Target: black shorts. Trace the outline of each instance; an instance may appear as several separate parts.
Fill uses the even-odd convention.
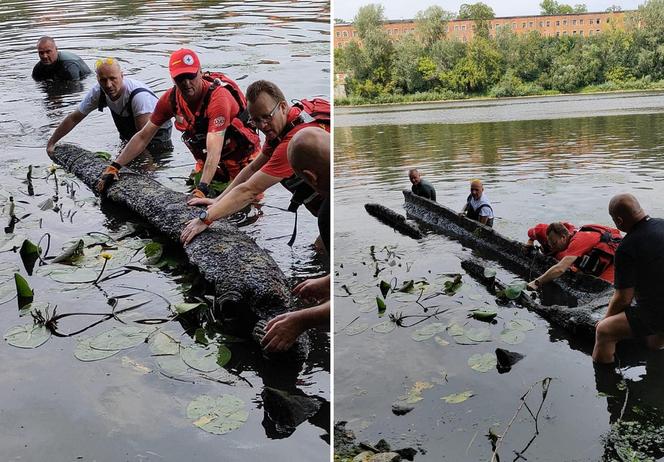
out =
[[[626,317],[634,336],[638,338],[641,338],[656,334],[664,334],[664,309],[660,308],[661,309],[648,308],[636,305],[631,305],[625,309]]]

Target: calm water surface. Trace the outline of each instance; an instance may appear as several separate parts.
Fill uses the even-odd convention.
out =
[[[335,420],[345,420],[361,439],[374,442],[383,437],[396,447],[411,446],[422,450],[415,460],[489,461],[492,450],[487,435],[490,428],[501,434],[518,408],[521,396],[535,383],[547,377],[553,378],[538,421],[540,433],[524,454],[527,460],[601,460],[604,450],[603,438],[622,410],[625,393],[608,386],[605,378],[596,379],[590,356],[592,345],[558,330],[537,315],[519,307],[497,307],[493,297],[461,269],[460,262],[472,255],[472,251],[441,235],[429,232],[420,242],[400,235],[365,214],[363,203],[377,202],[404,213],[401,189],[409,187],[407,168],[417,167],[436,188],[439,202],[461,210],[472,178],[481,178],[497,216],[495,228],[514,239],[525,240],[527,229],[535,223],[566,219],[575,223],[611,223],[606,209],[609,198],[617,192],[632,191],[652,216],[664,216],[661,199],[664,188],[664,116],[660,114],[629,115],[632,101],[624,100],[622,116],[594,117],[590,110],[578,118],[474,123],[475,117],[449,124],[450,114],[435,109],[416,115],[430,123],[414,124],[408,107],[395,108],[382,124],[380,114],[371,114],[372,126],[344,126],[335,128]],[[625,415],[634,418],[640,412],[662,407],[661,355],[622,349],[620,353],[629,394]],[[447,330],[423,342],[410,338],[416,329],[434,322],[489,329],[490,341],[470,345],[457,343]],[[495,368],[481,374],[467,365],[472,354],[493,353],[497,346],[526,355],[508,374],[498,374]],[[512,425],[501,449],[501,460],[513,460],[535,433],[534,421],[523,409]],[[380,294],[377,283],[395,279],[399,286],[405,281],[426,279],[430,284],[417,305],[418,294],[388,294],[386,316],[379,318],[375,297]],[[371,328],[393,314],[420,315],[440,309],[445,313],[416,326],[381,334]],[[413,411],[401,417],[391,413],[391,404],[416,387],[417,382],[427,382]],[[520,344],[507,344],[499,338],[503,329],[517,318],[534,324]],[[445,273],[462,273],[464,285],[456,295],[423,299],[441,290]],[[466,318],[469,309],[486,308],[498,310],[498,324],[492,325]],[[440,398],[469,390],[474,396],[460,404],[449,404]],[[526,400],[534,413],[542,399],[541,386],[537,384]],[[516,276],[498,268],[500,278],[508,282]],[[526,107],[524,119],[538,108]],[[351,114],[346,120],[349,125],[360,116]],[[557,117],[558,113],[544,113],[538,118]],[[421,318],[405,318],[408,324]]]
[[[0,204],[4,226],[8,220],[8,197],[15,197],[17,216],[31,214],[18,224],[14,234],[0,234],[0,302],[6,301],[13,292],[13,271],[20,271],[36,291],[35,302],[57,305],[59,312],[108,312],[107,297],[136,293],[125,304],[150,301],[125,321],[143,318],[164,318],[168,312],[166,299],[173,303],[182,302],[187,276],[165,270],[130,274],[103,283],[100,288],[54,282],[42,269],[28,277],[17,254],[8,250],[27,237],[36,243],[46,231],[51,235],[50,255],[56,255],[67,242],[91,232],[120,233],[137,220],[112,207],[100,208],[86,187],[78,188],[74,199],[67,197],[64,185],[60,185],[62,214],[40,210],[38,204],[54,194],[54,181],[44,179],[49,162],[44,149],[48,138],[62,118],[73,110],[95,81],[93,75],[80,83],[58,88],[31,81],[30,72],[38,59],[35,47],[39,36],[52,35],[61,49],[77,52],[92,69],[95,59],[111,56],[119,59],[127,76],[146,82],[159,94],[172,86],[166,67],[171,50],[189,46],[198,52],[205,69],[220,70],[237,79],[243,89],[252,81],[265,78],[276,82],[290,99],[329,95],[329,1],[251,1],[247,2],[169,1],[3,1],[0,5],[0,59],[8,65],[0,67]],[[295,452],[307,460],[327,460],[329,449],[325,410],[315,419],[302,423],[290,437],[278,436],[264,428],[263,387],[267,385],[320,397],[329,411],[330,368],[327,333],[314,334],[312,353],[302,369],[282,371],[282,366],[264,362],[257,348],[247,343],[229,344],[233,357],[227,369],[240,378],[233,386],[197,378],[194,383],[166,378],[145,344],[98,362],[79,362],[72,354],[79,337],[53,338],[37,349],[23,350],[0,343],[0,360],[4,366],[0,386],[0,451],[3,460],[169,461],[184,460],[291,460]],[[292,229],[292,215],[265,207],[264,216],[244,229],[271,253],[293,284],[305,276],[321,273],[326,263],[315,257],[311,245],[317,233],[315,220],[304,213],[300,215],[298,240],[292,250],[285,245]],[[222,436],[211,435],[195,427],[185,413],[188,402],[202,394],[238,396],[246,403],[249,419],[241,428]],[[119,152],[119,140],[109,114],[92,113],[65,140],[95,151]],[[184,180],[193,166],[193,159],[174,132],[175,153],[158,159],[142,159],[143,170],[174,189],[185,191]],[[0,332],[14,326],[31,322],[29,318],[19,318],[15,300],[0,305]],[[61,320],[59,329],[70,333],[87,325],[89,319],[74,317]],[[266,205],[284,206],[289,196],[278,186],[266,196]],[[86,250],[86,260],[92,272],[100,270],[99,247]],[[27,196],[24,181],[29,164],[34,166],[35,197]],[[180,324],[170,323],[167,328],[186,344],[193,341]],[[126,243],[139,249],[153,237],[146,231]],[[112,319],[84,333],[93,335],[119,324]],[[129,258],[118,253],[109,262],[109,268]],[[75,179],[58,170],[59,179],[71,183]]]

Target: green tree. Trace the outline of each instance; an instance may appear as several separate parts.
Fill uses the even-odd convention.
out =
[[[359,37],[364,41],[367,35],[371,32],[382,28],[383,23],[385,22],[384,11],[384,6],[377,4],[370,4],[360,7],[353,21]]]
[[[622,7],[618,5],[612,5],[606,9],[606,12],[620,12],[622,11]]]
[[[542,15],[558,15],[565,14],[582,13],[587,12],[587,6],[584,4],[577,4],[573,7],[567,4],[563,4],[559,3],[555,0],[543,0],[540,4],[541,12]]]
[[[640,5],[636,13],[629,18],[629,22],[632,26],[636,25],[640,26],[633,29],[636,48],[638,50],[636,54],[636,77],[643,77],[649,76],[658,80],[664,78],[664,0],[648,0],[644,4]]]
[[[395,44],[393,64],[392,67],[392,79],[397,88],[401,89],[405,93],[412,93],[429,90],[431,85],[420,70],[418,64],[422,60],[431,58],[426,58],[424,48],[417,40],[402,39]],[[432,63],[434,70],[436,65]]]
[[[488,38],[489,36],[489,21],[495,17],[495,13],[491,7],[481,2],[479,2],[472,4],[462,4],[459,10],[458,19],[473,20],[475,24],[475,33],[481,37]]]
[[[466,56],[457,63],[451,72],[446,73],[442,75],[446,85],[457,91],[469,93],[478,93],[485,92],[499,80],[501,76],[502,58],[500,54],[496,49],[493,43],[486,39],[479,37],[474,39],[468,47]]]
[[[448,21],[453,18],[453,14],[444,10],[440,7],[435,5],[429,7],[423,11],[419,11],[415,16],[416,29],[419,39],[425,46],[430,47],[436,42],[445,38],[447,29]]]

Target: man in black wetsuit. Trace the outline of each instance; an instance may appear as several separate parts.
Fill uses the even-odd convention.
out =
[[[45,80],[68,81],[75,81],[80,80],[92,72],[81,58],[73,53],[65,51],[58,51],[57,47],[53,38],[48,36],[44,36],[38,41],[37,48],[40,60],[34,67],[32,73],[33,80],[41,81]]]
[[[609,204],[609,212],[618,229],[627,233],[618,247],[615,256],[615,291],[609,305],[605,318],[597,324],[595,344],[592,357],[595,363],[608,364],[613,362],[617,342],[630,337],[643,338],[650,349],[661,349],[664,345],[664,266],[664,219],[649,217],[643,210],[635,197],[630,194],[620,194],[613,197]]]
[[[411,190],[415,195],[429,199],[435,202],[436,200],[436,193],[434,187],[427,181],[422,179],[418,170],[416,169],[409,169],[409,178],[412,184]]]

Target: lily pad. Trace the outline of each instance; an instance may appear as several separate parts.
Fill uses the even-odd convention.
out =
[[[493,310],[476,309],[472,311],[468,314],[468,317],[471,317],[477,320],[484,321],[491,321],[497,316],[497,312]]]
[[[387,320],[373,326],[372,329],[373,332],[384,334],[388,333],[392,331],[396,328],[396,324],[390,320]]]
[[[491,353],[479,354],[473,354],[468,360],[468,365],[474,370],[481,372],[486,372],[494,368],[497,364],[497,360],[495,354]]]
[[[193,400],[187,407],[187,417],[191,419],[197,419],[192,423],[196,426],[212,434],[224,434],[234,430],[242,426],[248,420],[248,413],[245,407],[245,402],[236,397],[229,395],[222,395],[216,398],[206,395],[202,395]]]
[[[480,327],[481,328],[470,328],[465,331],[465,335],[471,340],[477,342],[491,341],[491,333],[489,329]]]
[[[359,334],[365,331],[369,328],[369,324],[364,322],[356,322],[345,328],[344,331],[347,335],[351,336]]]
[[[383,280],[381,280],[380,283],[380,290],[383,298],[387,298],[386,297],[389,292],[391,288],[391,285],[387,282]]]
[[[54,271],[49,274],[49,277],[56,282],[74,284],[80,284],[91,283],[95,281],[99,274],[99,270],[95,271],[91,269],[71,267],[71,270],[61,270]]]
[[[386,310],[386,305],[384,301],[380,297],[376,296],[376,303],[378,310],[379,317],[380,316],[382,316]]]
[[[487,267],[484,270],[483,274],[485,278],[492,278],[496,276],[497,272],[495,268]]]
[[[453,337],[465,335],[465,331],[463,327],[458,324],[454,323],[450,324],[447,328],[448,333]]]
[[[416,330],[411,334],[411,338],[416,341],[423,341],[431,338],[435,335],[444,331],[446,327],[443,323],[430,323]]]
[[[90,346],[95,349],[107,351],[128,349],[144,343],[146,339],[155,328],[149,328],[133,326],[122,326],[115,327],[108,331],[103,332],[93,337],[90,341]]]
[[[458,344],[463,345],[477,345],[478,343],[477,341],[470,339],[465,333],[462,335],[453,336],[454,341]]]
[[[468,390],[463,392],[448,395],[440,398],[448,403],[453,404],[457,404],[465,401],[474,395],[473,391]]]
[[[181,355],[167,355],[165,356],[160,356],[156,357],[156,362],[161,370],[160,372],[168,377],[179,378],[186,376],[190,374],[190,369],[180,356]]]
[[[524,319],[515,318],[508,323],[508,327],[511,329],[525,331],[529,331],[535,329],[536,325],[532,322],[528,320]]]
[[[147,263],[151,265],[157,264],[161,258],[163,253],[163,247],[160,243],[156,242],[151,242],[144,247],[144,251],[146,258]]]
[[[417,381],[412,387],[408,393],[404,400],[408,404],[413,404],[423,400],[422,393],[424,390],[429,389],[433,387],[432,383],[421,381]]]
[[[224,366],[230,361],[232,354],[230,349],[224,345],[219,345],[217,353],[217,359],[216,361],[218,365],[222,367]]]
[[[47,341],[51,337],[51,333],[44,325],[31,324],[27,325],[14,326],[5,333],[4,338],[7,342],[9,344],[16,347],[30,349],[39,347]]]
[[[510,284],[506,287],[503,292],[507,298],[511,300],[515,300],[519,298],[521,294],[527,287],[527,283],[523,281],[518,281]]]
[[[17,296],[19,301],[19,309],[24,307],[32,302],[34,298],[34,291],[30,287],[27,281],[18,273],[14,273],[14,277],[16,289]]]
[[[182,348],[180,353],[183,360],[188,366],[202,372],[212,372],[220,367],[217,362],[217,358],[218,350],[216,344],[211,344],[205,347],[195,344]]]
[[[444,293],[447,295],[454,295],[460,289],[463,284],[462,279],[462,274],[457,274],[454,279],[450,280],[444,282]]]
[[[183,314],[189,311],[208,306],[204,303],[200,302],[198,303],[180,303],[173,305],[173,308],[177,314]]]
[[[409,293],[413,291],[414,289],[414,281],[412,280],[407,280],[409,281],[404,281],[403,285],[398,289],[397,290],[397,291],[402,292]]]
[[[175,355],[179,353],[180,347],[180,343],[177,339],[177,334],[169,331],[161,331],[161,330],[151,335],[148,342],[150,351],[155,355]]]
[[[526,335],[524,331],[513,329],[506,329],[501,332],[500,337],[503,342],[514,345],[521,343],[525,339]]]
[[[106,359],[118,353],[121,350],[100,350],[92,348],[90,344],[91,337],[80,337],[74,351],[74,356],[81,361],[88,362]]]

